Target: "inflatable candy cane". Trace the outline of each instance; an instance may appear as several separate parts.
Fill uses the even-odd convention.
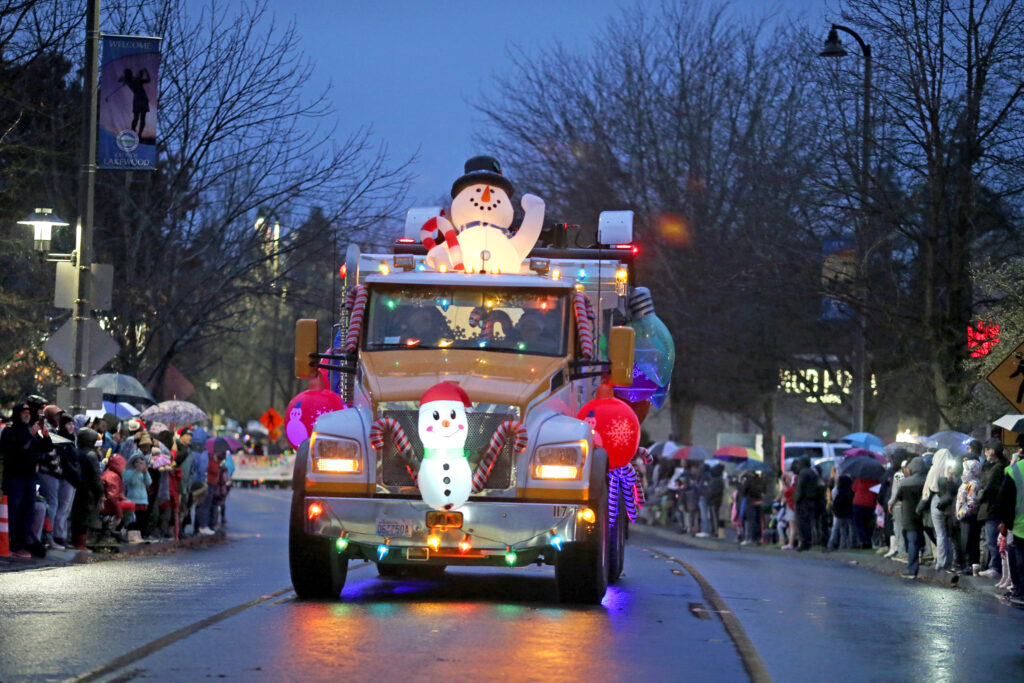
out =
[[[433,236],[440,231],[445,241],[454,270],[464,270],[462,254],[456,229],[449,221],[442,216],[438,216],[430,219],[423,224],[420,233],[421,240],[428,252],[438,245]]]
[[[588,298],[585,292],[576,291],[574,299],[574,310],[580,341],[581,352],[585,359],[595,359],[594,346],[593,324],[589,314],[592,309]]]
[[[410,458],[413,450],[410,442],[401,425],[393,418],[381,417],[372,424],[369,436],[371,447],[380,452],[384,446],[384,435],[390,433],[394,445],[397,451],[405,457]],[[406,468],[415,485],[417,482],[417,475],[408,463]]]
[[[343,348],[345,353],[352,353],[357,350],[362,330],[363,321],[368,295],[366,285],[359,285],[353,289],[354,295],[350,294],[352,297],[351,310],[349,324]]]
[[[528,440],[526,431],[520,422],[509,420],[501,423],[492,437],[488,447],[473,476],[473,483],[472,492],[477,493],[484,488],[493,468],[499,453],[510,440],[513,444],[513,452],[517,453],[521,452],[526,448]]]

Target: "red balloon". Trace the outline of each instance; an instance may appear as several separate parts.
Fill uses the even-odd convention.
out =
[[[338,395],[328,390],[308,390],[300,393],[293,398],[289,404],[286,412],[284,430],[289,442],[296,448],[312,434],[316,419],[321,415],[346,408],[345,404]]]
[[[615,469],[628,464],[637,451],[640,439],[640,422],[630,405],[616,398],[604,396],[607,392],[598,391],[598,397],[585,404],[576,417],[588,422],[595,431],[594,445],[605,449],[609,459],[609,469]]]

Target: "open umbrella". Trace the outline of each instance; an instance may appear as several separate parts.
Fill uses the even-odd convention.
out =
[[[848,443],[852,446],[878,452],[882,452],[885,445],[884,441],[880,438],[872,434],[864,432],[855,432],[842,437],[838,440]]]
[[[971,436],[958,431],[941,431],[927,437],[926,445],[929,449],[936,450],[943,448],[948,449],[952,455],[963,455],[969,452],[969,444],[975,439]]]
[[[152,434],[159,434],[164,431],[171,431],[169,426],[163,423],[158,421],[153,421],[148,426],[148,431]]]
[[[231,436],[221,436],[207,439],[206,444],[207,451],[211,454],[215,453],[215,448],[220,452],[228,451],[233,452],[244,448],[244,445],[237,439]],[[223,442],[219,444],[216,442]]]
[[[135,378],[131,376],[117,373],[98,374],[90,379],[87,386],[91,388],[98,388],[102,390],[104,400],[114,403],[124,402],[131,403],[141,403],[145,405],[157,403],[150,392]]]
[[[648,450],[649,454],[656,457],[671,457],[679,447],[674,441],[661,441],[654,444]]]
[[[769,472],[773,469],[768,465],[761,461],[747,459],[735,467],[734,472],[743,472],[752,471]]]
[[[1024,432],[1024,415],[1020,414],[1006,414],[994,421],[992,424],[1013,432],[1019,433]]]
[[[671,457],[676,460],[703,461],[710,459],[712,457],[709,450],[699,445],[692,445],[690,446],[684,446],[677,449],[673,452]]]
[[[838,471],[840,475],[844,474],[856,479],[864,479],[881,480],[885,474],[885,467],[874,458],[862,455],[858,456],[847,457],[839,466]]]
[[[712,455],[715,459],[727,461],[738,462],[745,460],[755,460],[759,461],[763,460],[762,456],[754,449],[736,446],[727,446],[719,449]]]
[[[209,419],[205,412],[190,402],[184,401],[171,400],[160,403],[150,407],[143,411],[139,416],[144,421],[159,421],[175,425],[191,424],[205,421]]]
[[[888,462],[887,455],[869,449],[859,448],[852,448],[843,451],[844,459],[860,457],[870,458],[884,465]]]
[[[266,427],[257,420],[249,420],[247,423],[244,431],[249,434],[267,436],[269,433]]]
[[[911,442],[897,441],[886,445],[884,451],[888,456],[900,450],[904,450],[914,455],[922,455],[927,449],[924,444],[917,442]]]

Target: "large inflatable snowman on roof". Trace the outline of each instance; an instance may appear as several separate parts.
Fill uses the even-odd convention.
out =
[[[418,433],[424,448],[417,481],[423,500],[432,507],[439,510],[449,510],[457,508],[466,502],[471,492],[473,476],[465,450],[468,427],[466,409],[472,405],[466,392],[456,384],[449,382],[442,382],[428,389],[421,398],[418,420]]]
[[[542,231],[545,205],[541,197],[526,193],[520,201],[525,213],[520,227],[513,235],[510,231],[514,215],[511,198],[515,192],[512,184],[503,174],[499,162],[491,156],[477,156],[468,160],[464,167],[464,175],[455,181],[451,189],[452,201],[449,220],[443,215],[429,219],[421,228],[421,239],[428,251],[426,262],[431,268],[473,272],[502,273],[518,273],[522,263],[532,249]],[[444,241],[437,242],[438,231]]]

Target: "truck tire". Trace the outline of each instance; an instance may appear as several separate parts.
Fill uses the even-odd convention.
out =
[[[555,572],[560,602],[599,605],[607,589],[610,572],[609,565],[609,544],[607,466],[607,456],[603,449],[595,449],[591,465],[590,488],[592,500],[588,505],[596,512],[595,529],[595,538],[587,541],[564,544],[562,550],[558,552],[555,563]]]
[[[610,573],[608,539],[609,535],[607,511],[607,499],[594,509],[597,513],[596,525],[597,537],[593,542],[566,543],[556,557],[555,572],[560,602],[598,605],[606,592]]]
[[[628,516],[624,509],[624,503],[620,497],[616,518],[610,520],[609,539],[609,555],[608,566],[609,572],[608,581],[609,585],[615,584],[623,572],[626,541],[629,522]]]
[[[292,584],[297,596],[302,599],[338,599],[344,586],[347,576],[348,560],[340,557],[335,549],[333,539],[308,534],[305,530],[305,475],[308,447],[308,441],[301,445],[296,456],[293,473],[293,492],[289,523],[289,565]]]

